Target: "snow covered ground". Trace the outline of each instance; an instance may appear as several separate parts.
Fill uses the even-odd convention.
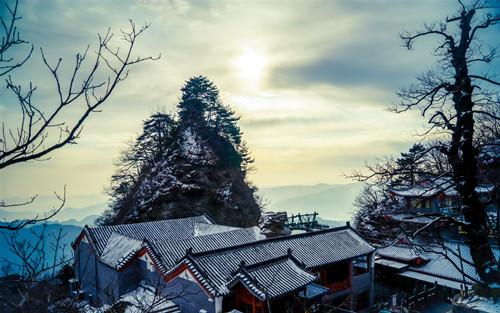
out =
[[[159,293],[156,292],[155,288],[148,286],[141,286],[135,290],[121,297],[118,302],[126,303],[128,304],[124,312],[127,313],[155,312],[172,313],[180,313],[179,309],[173,302],[166,299]],[[96,308],[91,306],[84,302],[79,308],[80,313],[104,313],[112,307],[108,305]]]
[[[496,313],[500,312],[500,302],[495,303],[493,300],[480,297],[476,295],[463,299],[459,298],[456,302],[460,305],[463,305],[469,308],[477,310],[480,312],[491,312]]]

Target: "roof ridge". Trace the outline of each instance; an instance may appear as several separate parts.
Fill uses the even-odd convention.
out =
[[[213,233],[196,236],[185,238],[162,240],[158,240],[154,239],[150,240],[148,239],[149,241],[154,243],[155,244],[173,244],[181,242],[185,242],[202,241],[210,237],[216,237],[223,236],[229,233],[233,234],[237,232],[248,232],[253,228],[256,226],[252,226],[254,227],[244,228],[239,228],[226,231],[222,232]]]
[[[355,231],[352,227],[347,225],[343,226],[310,232],[303,233],[299,234],[285,236],[273,237],[242,244],[211,250],[205,251],[204,252],[192,253],[195,257],[219,253],[233,250],[243,248],[250,246],[264,244],[269,242],[282,241],[305,237],[310,237],[327,233],[349,229],[353,230],[359,237],[359,233]]]
[[[194,222],[193,220],[193,223],[197,223],[204,224],[214,225],[213,220],[204,214],[196,216],[186,217],[185,217],[169,219],[153,221],[148,221],[135,223],[131,223],[114,225],[105,225],[101,226],[89,227],[88,225],[84,225],[86,226],[90,229],[99,229],[124,226],[124,227],[140,225],[148,223],[158,223],[156,224],[163,223],[172,221],[187,220],[192,219],[200,217],[205,217],[208,221],[212,223],[213,224],[200,222]]]
[[[247,265],[246,263],[243,267],[248,271],[256,270],[262,268],[267,266],[265,265],[269,265],[285,261],[291,258],[290,257],[287,252],[286,254],[270,259],[256,263]]]

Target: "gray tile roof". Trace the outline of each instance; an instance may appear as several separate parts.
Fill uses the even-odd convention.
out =
[[[396,244],[380,248],[376,252],[379,256],[396,260],[407,262],[415,262],[419,259],[426,261],[430,259],[429,255],[424,250],[419,247],[414,245],[400,244]]]
[[[276,297],[302,288],[316,280],[315,276],[305,269],[311,270],[330,264],[369,254],[375,251],[357,232],[348,226],[301,234],[267,239],[262,239],[259,228],[255,227],[245,229],[214,225],[207,217],[200,217],[125,225],[85,228],[84,232],[88,235],[91,244],[101,262],[118,270],[128,263],[139,251],[146,249],[162,273],[166,277],[185,264],[209,293],[215,296],[228,294],[230,283],[240,282],[260,299]],[[247,265],[241,267],[242,262]]]
[[[114,268],[119,268],[123,265],[136,253],[144,247],[144,242],[141,240],[134,239],[120,234],[114,231],[110,236],[106,245],[100,257],[101,261],[106,264]]]
[[[251,242],[258,240],[265,239],[265,236],[261,235],[259,227],[243,228],[238,228],[228,227],[228,231],[216,233],[210,233],[206,235],[198,236],[186,239],[160,242],[156,241],[151,241],[150,243],[162,261],[166,268],[171,268],[181,259],[186,255],[186,251],[189,249],[194,253],[202,252],[239,245]]]
[[[294,255],[299,261],[304,263],[307,268],[312,269],[360,256],[369,254],[375,251],[375,248],[366,242],[356,231],[349,227],[342,227],[294,235],[272,238],[235,247],[226,248],[192,255],[200,262],[218,263],[218,259],[223,259],[229,262],[239,262],[243,261],[247,264],[255,264],[273,258],[279,257],[287,253],[288,249],[292,250]]]
[[[451,280],[462,282],[469,284],[474,284],[474,280],[480,280],[475,270],[470,252],[470,247],[466,244],[446,241],[438,243],[425,243],[417,239],[414,240],[406,239],[408,243],[400,242],[395,241],[388,246],[378,249],[376,253],[381,257],[403,261],[409,263],[413,261],[420,256],[426,261],[421,264],[410,264],[409,270]],[[500,258],[500,250],[496,248],[492,248],[497,260]],[[460,262],[458,249],[464,261]],[[461,268],[466,276],[462,275]]]
[[[478,280],[480,280],[473,265],[473,261],[470,252],[470,248],[467,244],[451,242],[444,242],[441,244],[432,244],[424,246],[425,251],[430,255],[430,261],[420,266],[411,266],[410,269],[414,271],[457,281],[464,281],[464,276],[461,271],[462,267],[465,275],[465,282],[469,284],[474,284],[474,282],[471,278]],[[498,261],[500,257],[500,250],[497,248],[492,248],[493,252]],[[460,263],[459,254],[459,250],[464,261]]]
[[[145,238],[152,241],[161,241],[190,238],[194,236],[195,226],[197,223],[212,224],[214,223],[205,215],[201,215],[201,216],[168,220],[129,224],[111,226],[91,227],[85,226],[84,230],[90,237],[98,254],[102,254],[112,233],[115,232],[119,233],[133,239],[142,240]]]
[[[97,256],[101,262],[117,270],[121,269],[141,250],[145,248],[162,271],[166,271],[173,266],[186,254],[186,250],[190,249],[194,252],[202,252],[251,242],[265,238],[260,232],[259,227],[239,228],[213,224],[206,216],[190,218],[121,225],[117,226],[85,227],[84,231],[91,238],[90,242]]]
[[[283,257],[268,261],[248,267],[242,265],[227,286],[231,288],[238,283],[242,283],[245,287],[261,301],[276,298],[303,288],[317,279],[315,275],[307,271],[302,266],[298,265],[296,260],[287,255]]]
[[[299,296],[302,298],[309,299],[313,299],[323,295],[329,292],[330,290],[329,288],[313,283],[311,283],[306,286],[306,290],[305,294],[304,291],[299,292]]]
[[[295,235],[273,238],[221,249],[198,253],[188,254],[184,260],[166,274],[172,273],[181,264],[187,264],[190,268],[200,274],[201,280],[207,290],[214,290],[213,295],[228,293],[227,286],[228,282],[234,278],[234,274],[243,262],[248,266],[263,263],[288,255],[290,249],[297,261],[307,269],[311,269],[369,254],[376,250],[364,240],[361,236],[350,227],[341,227],[326,230]]]

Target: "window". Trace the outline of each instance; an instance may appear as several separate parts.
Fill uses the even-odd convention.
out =
[[[349,278],[349,263],[347,262],[342,262],[334,264],[326,269],[326,283],[329,284],[336,282],[343,281]]]
[[[354,259],[353,262],[353,273],[354,275],[358,275],[363,274],[369,272],[369,269],[368,256],[365,255]]]

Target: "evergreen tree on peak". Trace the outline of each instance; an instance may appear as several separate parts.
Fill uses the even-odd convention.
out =
[[[239,119],[230,107],[221,102],[217,87],[205,77],[200,76],[189,79],[182,88],[182,96],[178,107],[178,120],[165,113],[157,112],[143,122],[143,130],[122,154],[118,160],[116,174],[112,176],[111,183],[108,193],[111,197],[110,208],[98,222],[105,225],[185,217],[206,213],[219,223],[234,226],[252,226],[257,224],[260,216],[260,209],[255,196],[256,188],[246,180],[247,166],[253,161],[249,156],[248,149],[237,124]]]
[[[179,124],[181,129],[192,127],[196,133],[205,140],[211,140],[215,148],[225,161],[246,171],[249,164],[254,161],[249,156],[246,142],[242,140],[242,132],[237,124],[240,118],[234,112],[229,105],[224,105],[219,96],[219,90],[209,79],[203,76],[196,76],[187,80],[185,84],[181,89],[182,93],[181,101],[178,106],[179,114]]]
[[[216,86],[205,77],[201,76],[193,77],[186,81],[186,84],[181,88],[182,94],[181,101],[178,106],[179,111],[180,123],[187,125],[210,126],[211,112],[219,100],[219,92]]]

